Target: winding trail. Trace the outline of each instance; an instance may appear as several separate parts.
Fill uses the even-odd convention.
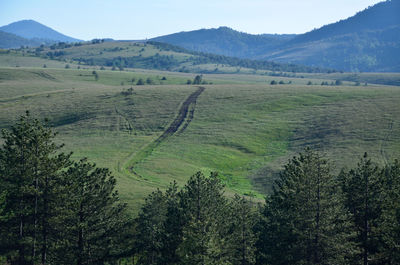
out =
[[[202,93],[205,89],[205,87],[198,87],[198,89],[189,96],[182,104],[180,108],[176,117],[164,132],[155,140],[146,145],[146,146],[134,154],[129,161],[126,167],[127,168],[138,177],[143,178],[134,171],[134,166],[140,162],[152,153],[155,148],[157,147],[168,138],[174,135],[179,129],[181,126],[180,134],[184,131],[192,120],[194,116],[194,112],[197,99]]]

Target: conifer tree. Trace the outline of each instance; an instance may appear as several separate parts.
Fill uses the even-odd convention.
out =
[[[183,210],[183,219],[184,221],[182,242],[179,247],[178,250],[182,264],[228,264],[228,259],[226,245],[226,222],[227,202],[223,195],[223,186],[216,174],[212,174],[207,178],[200,172],[198,172],[190,178],[180,194],[181,206]]]
[[[397,159],[393,164],[387,165],[381,173],[383,186],[382,191],[382,202],[381,200],[382,210],[381,215],[378,219],[376,233],[379,238],[380,243],[378,247],[378,251],[372,259],[377,261],[381,264],[400,264],[400,163]]]
[[[177,264],[179,260],[176,251],[181,241],[182,225],[181,211],[179,207],[177,188],[176,182],[173,182],[164,194],[159,189],[151,193],[146,199],[145,203],[142,208],[136,221],[137,229],[135,236],[135,248],[139,264]]]
[[[358,164],[356,169],[351,170],[347,173],[342,172],[340,178],[342,183],[342,187],[345,197],[345,204],[351,213],[357,236],[355,241],[362,250],[358,259],[360,263],[365,265],[370,264],[374,255],[378,252],[379,238],[377,233],[378,219],[381,215],[382,211],[381,202],[383,201],[382,184],[382,179],[380,176],[379,168],[373,164],[366,153]]]
[[[55,144],[53,140],[56,134],[36,119],[32,119],[28,111],[9,131],[3,131],[4,144],[0,151],[0,192],[5,203],[0,212],[0,232],[1,240],[0,244],[1,254],[6,255],[11,263],[31,264],[38,260],[43,264],[47,264],[47,256],[52,243],[50,239],[52,228],[51,217],[58,214],[53,210],[57,195],[55,191],[55,186],[62,169],[69,165],[69,156],[58,152],[63,146]]]
[[[294,158],[286,165],[275,185],[271,196],[267,198],[266,205],[263,211],[263,230],[257,245],[264,247],[258,252],[257,264],[345,264],[353,248],[347,240],[350,224],[347,213],[337,193],[335,180],[330,173],[328,162],[317,154],[306,148],[305,152]]]
[[[138,260],[140,264],[162,264],[162,255],[161,251],[163,247],[162,239],[164,230],[164,225],[166,218],[166,199],[164,194],[158,189],[153,192],[146,198],[144,206],[142,207],[138,217],[136,220],[137,227],[135,244],[136,254],[138,254]]]
[[[108,261],[114,261],[121,257],[125,256],[129,253],[132,253],[130,249],[132,235],[129,235],[132,225],[131,220],[127,217],[125,204],[119,202],[118,192],[114,190],[116,182],[108,169],[102,168],[97,168],[95,164],[89,163],[86,159],[82,159],[71,167],[65,173],[63,189],[62,193],[65,197],[65,203],[62,207],[62,214],[59,218],[58,222],[60,226],[57,230],[58,234],[58,238],[63,239],[58,243],[58,248],[53,257],[55,264],[102,264]]]
[[[255,207],[251,203],[251,202],[236,194],[232,201],[230,202],[229,215],[229,219],[226,221],[230,223],[228,234],[228,240],[227,242],[229,250],[229,258],[232,264],[245,265],[255,264],[255,250],[256,234],[254,230],[257,219],[257,212]]]

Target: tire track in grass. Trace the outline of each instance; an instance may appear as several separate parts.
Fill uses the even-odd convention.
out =
[[[135,165],[139,163],[144,159],[150,155],[153,151],[157,147],[168,138],[172,136],[177,133],[180,127],[182,127],[179,133],[182,133],[187,127],[193,118],[195,105],[198,97],[200,96],[205,89],[205,87],[198,87],[198,89],[189,96],[182,104],[180,108],[176,117],[164,132],[155,140],[147,145],[136,153],[133,158],[129,160],[126,167],[132,173],[138,177],[142,179],[143,177],[136,173],[134,169]]]

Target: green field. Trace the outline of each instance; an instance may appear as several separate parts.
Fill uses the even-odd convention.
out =
[[[65,69],[65,63],[31,56],[10,53],[0,55],[0,128],[7,128],[29,109],[36,117],[49,118],[59,135],[57,140],[66,143],[65,151],[73,151],[75,159],[86,156],[99,166],[110,168],[117,178],[122,199],[128,202],[134,212],[147,194],[157,188],[165,188],[173,179],[182,185],[192,174],[199,170],[206,172],[217,171],[227,187],[227,194],[239,193],[261,199],[270,191],[272,181],[281,168],[292,155],[308,146],[323,152],[337,166],[336,171],[345,166],[353,166],[365,150],[377,161],[383,163],[400,157],[400,86],[373,85],[373,79],[398,80],[397,74],[368,74],[368,86],[355,86],[355,81],[348,78],[350,74],[307,74],[303,76],[279,77],[262,74],[204,74],[203,79],[212,84],[200,85],[205,88],[195,101],[190,103],[177,130],[165,137],[159,138],[180,116],[184,103],[200,86],[186,85],[186,80],[193,79],[196,74],[137,69],[126,69],[122,71],[101,70],[96,66],[86,66],[79,69],[72,61],[70,69]],[[338,79],[347,80],[340,86],[319,86],[322,81],[331,82]],[[152,79],[152,85],[137,86],[131,79]],[[270,85],[271,80],[284,81],[282,85]],[[133,94],[125,93],[132,86]],[[314,85],[306,85],[310,79]],[[97,80],[92,70],[98,73]]]

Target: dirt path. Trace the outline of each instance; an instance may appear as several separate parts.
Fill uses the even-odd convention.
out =
[[[195,105],[197,99],[200,95],[205,89],[204,87],[199,87],[196,91],[191,94],[183,103],[180,109],[179,110],[177,117],[175,119],[159,138],[155,140],[155,142],[160,143],[170,136],[171,136],[176,132],[177,132],[180,126],[182,125],[186,118],[188,117],[187,122],[180,132],[181,133],[189,124],[193,118],[194,112],[194,107],[189,113],[189,108],[191,104]]]
[[[172,136],[181,128],[180,133],[184,131],[192,120],[194,116],[195,105],[198,98],[205,89],[205,87],[199,87],[196,91],[191,94],[182,104],[180,108],[176,117],[168,127],[157,139],[152,142],[148,144],[142,149],[135,153],[132,160],[131,158],[128,164],[127,168],[138,177],[143,178],[134,171],[134,166],[140,162],[152,153],[154,149],[160,145],[164,141],[168,138]]]

